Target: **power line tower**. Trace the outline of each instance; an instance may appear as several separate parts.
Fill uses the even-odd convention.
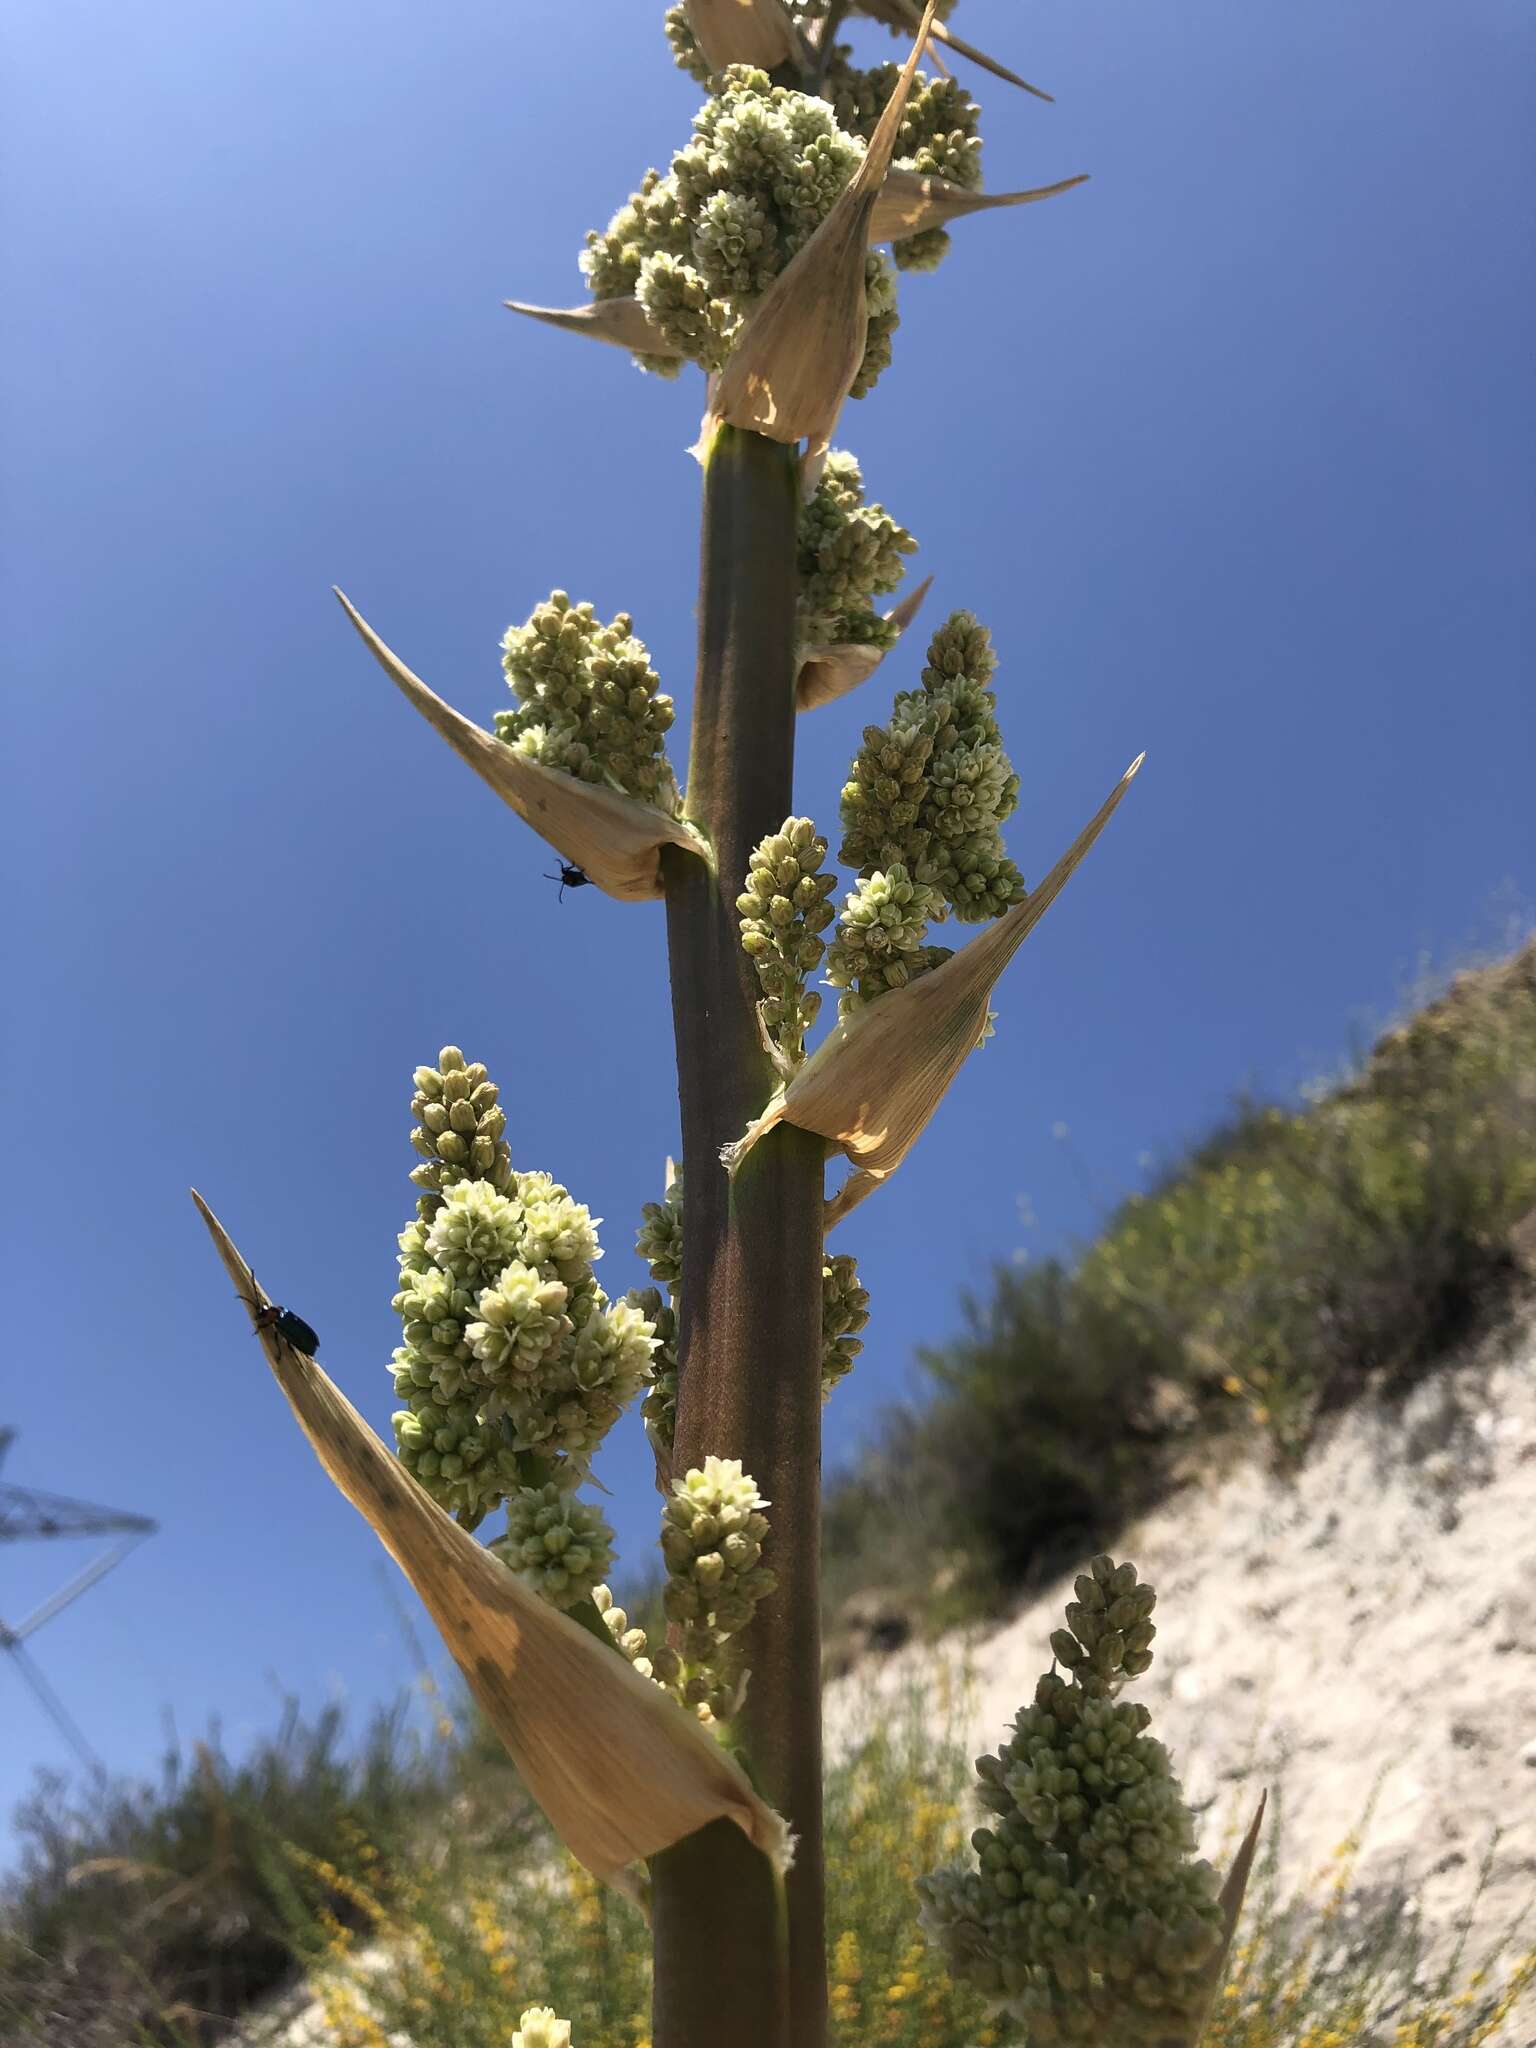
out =
[[[0,1541],[105,1535],[115,1539],[107,1548],[13,1628],[0,1618],[0,1646],[57,1728],[91,1773],[102,1774],[101,1762],[24,1646],[26,1639],[96,1583],[144,1539],[155,1532],[157,1524],[150,1518],[0,1480]],[[13,1429],[0,1428],[0,1466],[16,1437]]]

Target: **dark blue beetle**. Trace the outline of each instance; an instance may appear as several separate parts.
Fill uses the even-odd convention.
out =
[[[312,1357],[318,1349],[318,1337],[313,1329],[302,1317],[280,1305],[271,1303],[262,1306],[254,1297],[241,1294],[239,1298],[252,1309],[255,1315],[256,1333],[271,1330],[293,1349]],[[252,1274],[253,1288],[256,1277]]]

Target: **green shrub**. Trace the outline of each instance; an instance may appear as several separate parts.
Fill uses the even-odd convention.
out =
[[[402,1709],[377,1715],[357,1749],[349,1749],[339,1708],[307,1721],[289,1700],[278,1731],[237,1764],[223,1754],[216,1732],[190,1756],[173,1743],[157,1783],[95,1784],[76,1794],[59,1776],[43,1775],[15,1815],[22,1856],[0,1922],[0,2040],[57,2044],[197,2040],[293,1974],[291,1850],[348,1861],[347,1841],[399,1840],[411,1819],[447,1797],[449,1752],[431,1752],[411,1738]],[[332,1908],[344,1920],[353,1910],[339,1892]]]
[[[1508,1236],[1536,1201],[1536,945],[1499,967],[1466,977],[1383,1041],[1356,1077],[1302,1111],[1249,1110],[1158,1190],[1129,1200],[1077,1268],[1076,1287],[1122,1310],[1146,1340],[1175,1344],[1190,1384],[1237,1398],[1285,1459],[1301,1454],[1319,1417],[1355,1398],[1369,1384],[1396,1391],[1472,1333],[1505,1298],[1516,1271]]]
[[[927,1404],[893,1413],[862,1460],[830,1484],[825,1510],[827,1604],[833,1628],[851,1595],[876,1582],[936,1622],[987,1612],[1004,1590],[1104,1544],[1219,1435],[1249,1426],[1282,1465],[1301,1457],[1320,1420],[1371,1387],[1397,1393],[1506,1308],[1520,1279],[1510,1232],[1536,1205],[1536,943],[1496,967],[1466,975],[1381,1042],[1355,1075],[1296,1110],[1246,1103],[1145,1193],[1130,1197],[1073,1266],[998,1267],[987,1295],[965,1300],[960,1335],[919,1355],[934,1388]]]
[[[352,1889],[357,1927],[322,1907],[306,1929],[327,2048],[382,2048],[402,2034],[417,2048],[504,2048],[523,2005],[547,2004],[572,2024],[572,2048],[650,2048],[648,1934],[638,1912],[598,1886],[550,1842],[538,1856],[486,1855],[443,1830],[376,1884]],[[943,1677],[893,1698],[868,1699],[827,1772],[828,1939],[834,2048],[999,2048],[1018,2039],[950,1978],[914,1929],[913,1883],[929,1867],[962,1854],[974,1821],[960,1699]],[[1501,2022],[1536,2008],[1536,1953],[1511,1929],[1434,1967],[1407,1899],[1354,1887],[1360,1830],[1297,1892],[1279,1883],[1281,1827],[1271,1827],[1226,1985],[1203,2048],[1479,2048]],[[334,1897],[343,1874],[298,1856],[295,1865]]]

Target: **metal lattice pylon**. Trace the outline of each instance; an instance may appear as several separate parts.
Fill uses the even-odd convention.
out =
[[[150,1518],[0,1480],[0,1541],[108,1534],[117,1540],[14,1627],[0,1618],[0,1646],[67,1741],[90,1771],[100,1774],[104,1767],[23,1644],[25,1640],[103,1577],[158,1526]],[[15,1431],[0,1427],[0,1465],[14,1440]]]

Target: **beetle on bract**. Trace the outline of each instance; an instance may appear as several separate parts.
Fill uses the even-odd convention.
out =
[[[581,867],[566,861],[562,858],[559,863],[559,875],[546,873],[544,878],[558,881],[560,885],[557,902],[563,901],[563,895],[565,887],[593,886],[592,879]]]
[[[241,1294],[239,1298],[254,1311],[256,1328],[253,1335],[270,1329],[291,1348],[312,1357],[318,1349],[318,1338],[312,1327],[300,1316],[278,1304],[270,1303],[263,1306],[252,1296]],[[253,1288],[256,1279],[252,1273]]]

